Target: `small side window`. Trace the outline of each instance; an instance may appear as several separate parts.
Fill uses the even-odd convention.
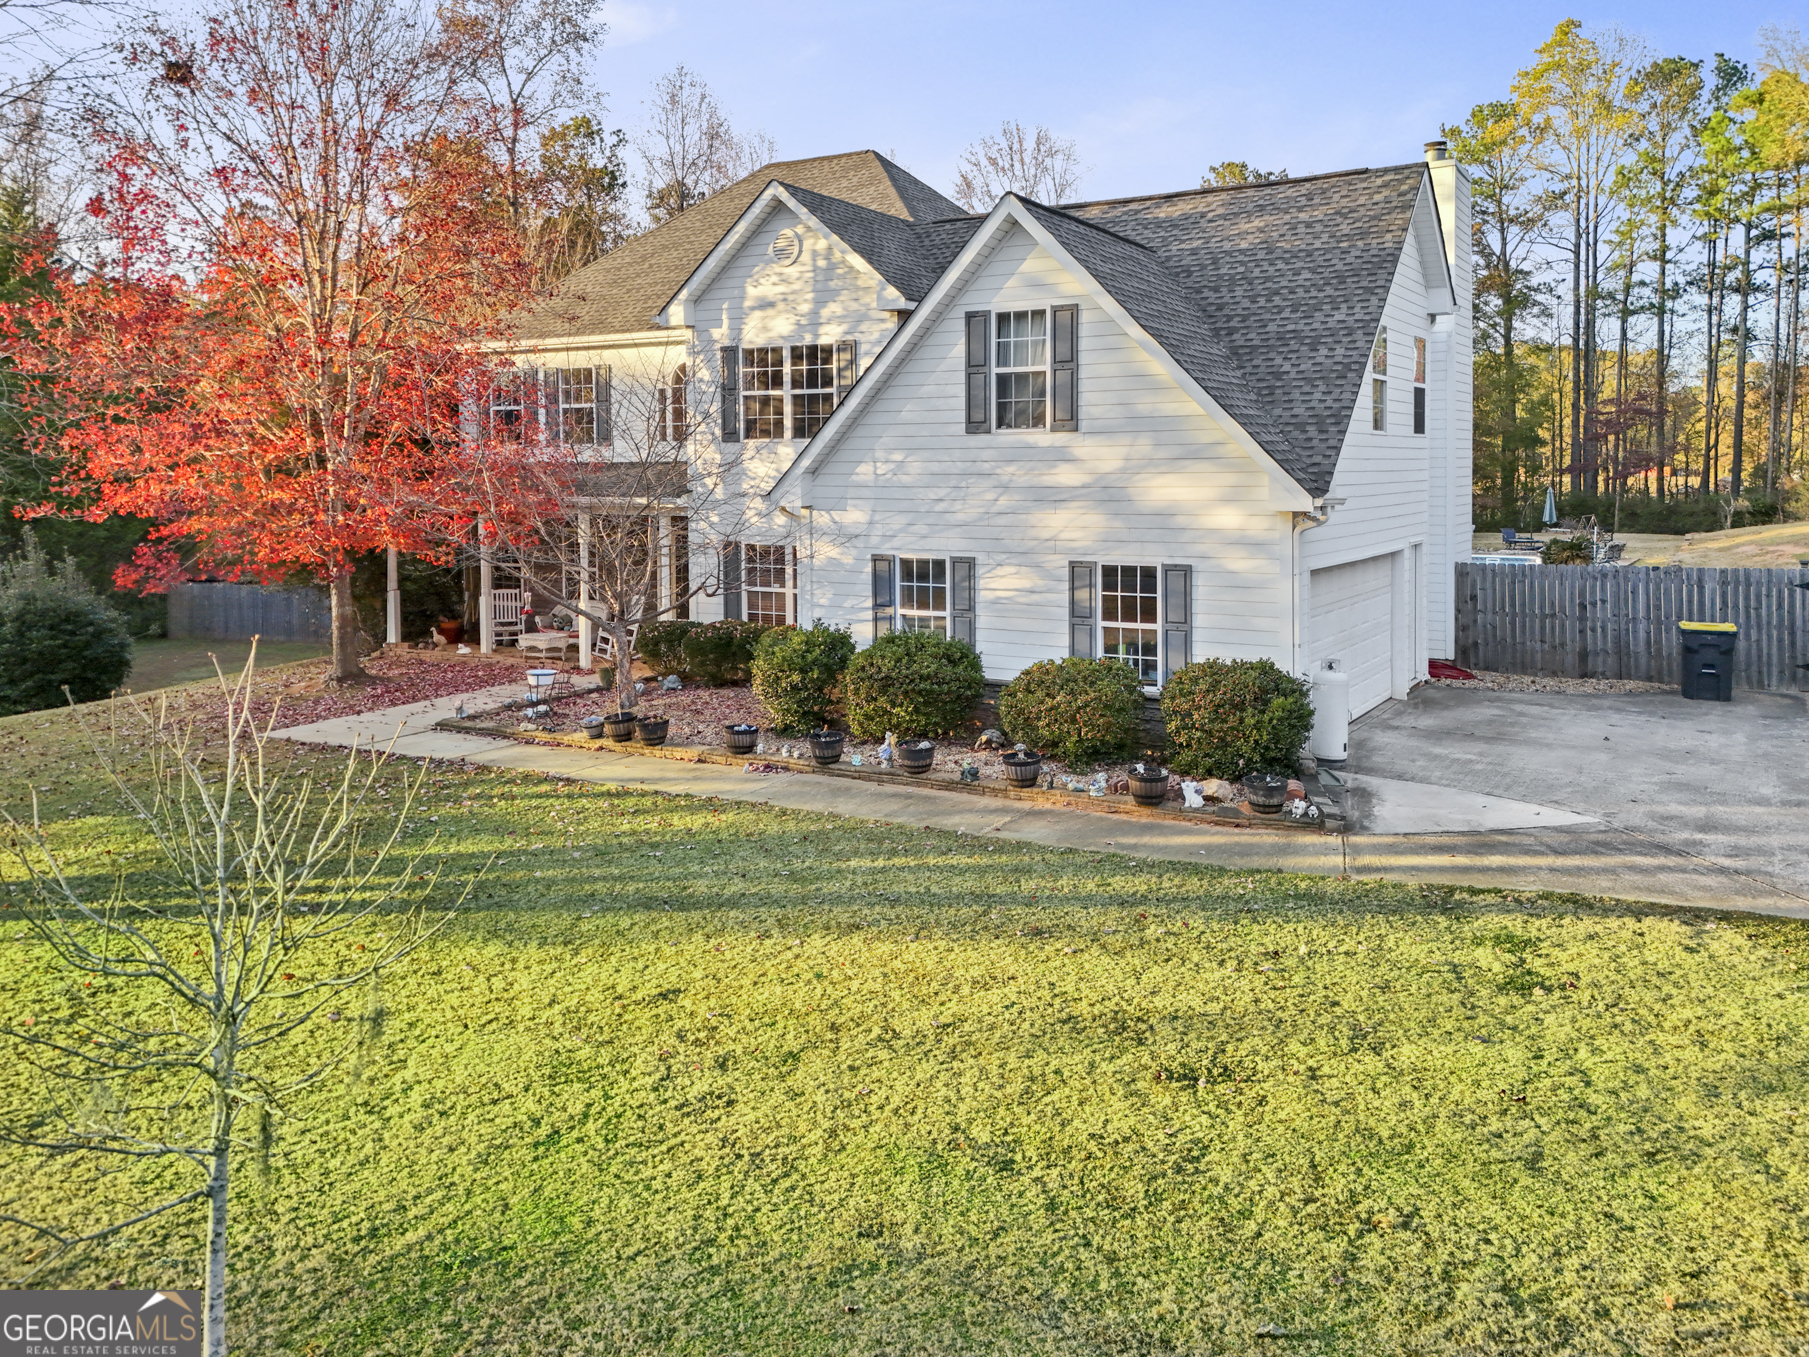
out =
[[[1375,378],[1372,382],[1372,427],[1374,431],[1385,432],[1387,428],[1387,382]]]
[[[1385,326],[1379,330],[1372,352],[1372,369],[1375,375],[1382,376],[1387,374],[1387,332]]]

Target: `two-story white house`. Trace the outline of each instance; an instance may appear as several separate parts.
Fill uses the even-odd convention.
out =
[[[1005,680],[1044,657],[1109,656],[1135,666],[1152,686],[1192,659],[1265,657],[1296,673],[1333,658],[1350,674],[1353,715],[1406,691],[1453,648],[1453,563],[1468,553],[1471,422],[1470,206],[1467,173],[1433,142],[1423,163],[1050,207],[1007,194],[986,215],[969,214],[872,151],[771,165],[580,271],[520,326],[521,362],[595,407],[596,456],[607,459],[609,374],[629,363],[699,379],[710,408],[688,407],[745,476],[747,526],[689,616],[849,625],[861,644],[890,629],[929,629],[973,642],[991,679]],[[661,527],[671,589],[698,577],[680,504]]]

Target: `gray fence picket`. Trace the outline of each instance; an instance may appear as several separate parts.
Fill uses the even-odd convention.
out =
[[[317,589],[288,589],[220,583],[183,583],[170,590],[168,626],[170,637],[225,640],[245,640],[256,634],[266,641],[324,642],[330,639],[330,606],[325,592]]]
[[[1548,567],[1462,562],[1457,565],[1457,663],[1471,668],[1531,675],[1631,679],[1675,685],[1681,680],[1677,624],[1681,621],[1727,621],[1740,627],[1734,662],[1737,686],[1774,690],[1809,689],[1809,642],[1803,634],[1809,615],[1809,571],[1748,568],[1577,566]],[[172,634],[178,611],[172,599]]]

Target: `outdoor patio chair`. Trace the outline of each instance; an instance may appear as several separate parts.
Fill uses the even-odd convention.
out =
[[[522,591],[518,589],[493,589],[491,593],[491,613],[493,633],[497,638],[513,638],[519,635],[521,628]]]
[[[1521,536],[1512,528],[1501,530],[1502,540],[1509,550],[1538,551],[1542,549],[1543,544],[1536,539],[1528,536]]]

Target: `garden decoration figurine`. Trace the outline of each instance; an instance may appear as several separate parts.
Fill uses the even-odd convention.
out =
[[[893,765],[895,754],[895,737],[893,732],[887,731],[883,742],[876,752],[875,758],[881,767],[890,769]]]
[[[1205,803],[1202,784],[1192,780],[1184,780],[1181,785],[1184,807],[1188,809],[1196,809],[1203,808]]]
[[[675,673],[662,678],[660,685],[663,691],[677,691],[682,690],[682,682],[680,676]]]
[[[858,751],[851,756],[851,766],[858,768],[864,766],[863,756]]]
[[[975,761],[970,758],[963,760],[960,770],[960,781],[964,783],[975,783],[979,782],[980,770]]]

